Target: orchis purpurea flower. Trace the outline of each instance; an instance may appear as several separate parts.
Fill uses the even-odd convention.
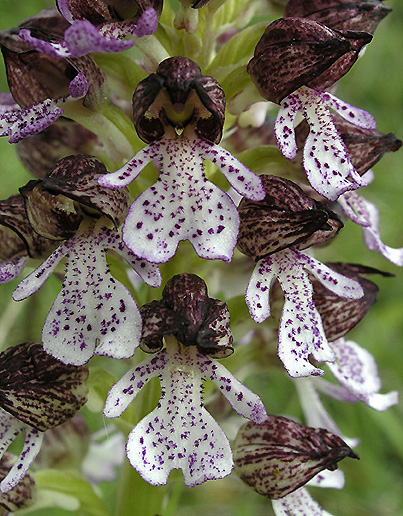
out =
[[[279,499],[288,495],[301,487],[323,470],[335,471],[338,462],[346,457],[359,458],[357,454],[338,436],[322,428],[306,427],[285,417],[270,415],[265,421],[259,424],[251,421],[243,426],[239,431],[234,443],[234,460],[238,474],[243,481],[257,492],[271,499]]]
[[[270,316],[269,295],[272,284],[275,279],[279,281],[285,297],[284,305],[280,321],[278,341],[278,354],[288,372],[292,376],[320,375],[325,373],[309,362],[309,354],[317,361],[334,361],[334,355],[327,342],[320,316],[313,301],[313,289],[310,274],[338,296],[351,299],[362,298],[363,291],[359,283],[338,273],[300,250],[324,242],[336,235],[342,225],[336,214],[332,212],[323,204],[316,202],[305,194],[299,186],[286,179],[267,175],[261,176],[266,193],[265,199],[259,203],[242,199],[239,208],[241,221],[238,244],[238,249],[243,253],[254,258],[257,262],[248,285],[245,298],[251,315],[256,322],[260,323]]]
[[[265,98],[280,105],[275,126],[275,134],[280,151],[287,158],[294,158],[297,151],[294,130],[294,120],[300,112],[309,124],[310,131],[305,143],[303,154],[303,163],[309,182],[316,191],[329,200],[336,200],[342,193],[367,185],[354,168],[329,112],[329,107],[354,125],[367,129],[373,129],[376,123],[371,115],[340,100],[325,90],[345,74],[355,62],[362,47],[371,40],[371,35],[363,32],[343,31],[333,30],[312,20],[300,18],[283,18],[272,23],[267,29],[256,47],[254,57],[249,63],[247,69],[260,93]]]
[[[17,485],[6,493],[0,492],[0,506],[10,512],[11,514],[30,505],[34,499],[35,491],[35,481],[31,474],[27,472]],[[17,460],[17,457],[9,453],[5,453],[1,458],[0,463],[0,478],[2,479],[6,477]]]
[[[147,352],[158,352],[129,371],[110,389],[104,410],[105,417],[119,417],[145,384],[153,377],[159,377],[161,384],[161,398],[156,408],[136,425],[129,435],[126,448],[128,459],[132,465],[146,481],[154,485],[165,484],[172,469],[182,469],[186,486],[192,487],[210,479],[219,479],[229,474],[233,468],[232,454],[229,442],[223,431],[203,406],[202,393],[203,380],[209,379],[218,387],[237,413],[258,423],[264,421],[267,416],[263,405],[259,398],[237,380],[224,366],[210,357],[223,358],[232,353],[232,336],[229,326],[229,313],[225,303],[208,297],[206,285],[202,279],[192,274],[182,274],[173,277],[164,288],[162,300],[149,303],[142,307],[143,323],[143,339],[140,345]],[[166,346],[162,350],[164,336]]]
[[[133,39],[123,40],[123,38],[138,38],[152,34],[156,31],[158,24],[158,17],[162,9],[162,0],[141,0],[128,2],[124,0],[112,1],[98,0],[96,3],[90,0],[57,0],[57,5],[61,14],[70,25],[65,31],[63,38],[54,38],[50,35],[45,40],[43,33],[32,28],[27,23],[19,32],[20,37],[34,49],[55,58],[73,58],[80,57],[92,52],[119,52],[132,47],[134,43]]]
[[[391,8],[384,5],[381,0],[356,0],[353,2],[350,0],[310,0],[306,1],[294,0],[288,0],[283,17],[309,18],[330,28],[342,31],[358,31],[373,34],[378,24],[385,16],[391,12]]]
[[[236,244],[239,222],[239,218],[235,205],[228,195],[206,179],[203,172],[203,160],[208,159],[218,167],[236,191],[248,198],[258,200],[264,197],[260,179],[218,144],[221,138],[224,119],[225,99],[223,91],[213,78],[202,76],[198,65],[189,59],[182,57],[175,57],[163,61],[159,66],[157,72],[139,83],[133,97],[134,123],[139,136],[149,144],[119,170],[98,180],[101,185],[115,189],[124,187],[133,181],[150,161],[158,162],[159,174],[158,182],[146,190],[134,201],[126,218],[122,233],[124,242],[136,255],[151,262],[160,263],[168,261],[175,253],[180,241],[189,240],[200,257],[230,261]]]
[[[107,171],[104,165],[94,157],[82,155],[68,156],[59,161],[43,180],[31,181],[22,191],[26,201],[26,207],[30,221],[37,232],[49,238],[66,240],[35,270],[19,283],[13,294],[14,300],[22,300],[36,292],[49,277],[61,260],[66,257],[65,277],[62,288],[51,308],[42,331],[43,348],[52,355],[65,363],[80,365],[88,361],[94,353],[119,358],[127,358],[132,356],[141,336],[141,317],[136,304],[128,289],[110,275],[105,255],[106,251],[115,251],[133,268],[149,286],[159,286],[161,280],[158,268],[133,254],[124,244],[119,232],[111,228],[110,218],[118,228],[126,212],[129,198],[127,189],[116,192],[100,187],[96,180]]]
[[[6,67],[8,83],[12,97],[18,105],[12,105],[7,108],[10,103],[10,98],[2,97],[3,105],[0,116],[0,136],[10,136],[9,143],[15,143],[30,135],[38,133],[49,126],[63,114],[64,110],[78,102],[90,110],[97,109],[104,100],[103,84],[105,79],[101,70],[90,56],[60,60],[34,50],[11,31],[0,35],[0,44]],[[67,22],[55,11],[51,10],[30,19],[26,22],[39,30],[47,31],[52,29],[56,34],[63,30]]]
[[[33,258],[40,258],[46,256],[56,247],[54,242],[37,234],[33,229],[29,222],[24,206],[24,200],[21,194],[17,194],[12,196],[5,200],[0,202],[0,283],[6,283],[18,277],[22,272],[30,257]]]
[[[64,365],[44,352],[40,343],[27,342],[6,350],[0,354],[0,436],[1,440],[0,457],[19,433],[24,433],[24,443],[23,448],[18,459],[0,484],[0,491],[6,493],[16,486],[25,475],[40,449],[43,438],[43,432],[73,417],[76,412],[86,403],[87,388],[84,383],[88,375],[87,367],[77,367]]]
[[[313,384],[318,390],[333,398],[352,403],[359,401],[378,411],[383,411],[398,402],[398,396],[396,390],[385,394],[380,394],[381,383],[374,358],[369,352],[354,342],[345,339],[345,335],[363,318],[376,299],[378,288],[375,284],[362,276],[362,274],[381,274],[386,277],[391,275],[372,268],[349,264],[335,264],[327,264],[332,269],[358,282],[364,291],[363,297],[359,299],[344,299],[337,296],[313,277],[312,282],[314,291],[313,300],[322,320],[323,326],[329,345],[335,356],[335,361],[328,364],[329,368],[339,385],[328,382],[323,379],[316,379]]]

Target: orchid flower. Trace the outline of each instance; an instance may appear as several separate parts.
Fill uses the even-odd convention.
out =
[[[131,8],[126,1],[117,2],[99,1],[94,5],[88,1],[74,2],[70,0],[57,0],[58,8],[63,17],[71,24],[65,31],[63,40],[49,41],[35,37],[35,32],[27,28],[22,28],[19,33],[20,37],[34,49],[55,58],[77,58],[92,52],[117,52],[125,50],[133,46],[134,42],[132,39],[124,40],[124,38],[140,38],[144,36],[153,34],[156,30],[158,25],[158,15],[161,11],[163,1],[133,1]]]
[[[135,256],[124,244],[119,233],[109,228],[107,216],[119,223],[119,218],[127,205],[127,191],[121,191],[116,198],[110,190],[103,191],[97,184],[97,177],[106,170],[102,163],[91,157],[79,155],[61,159],[43,181],[34,181],[34,186],[28,186],[23,190],[31,219],[37,231],[52,237],[48,232],[56,231],[59,236],[67,226],[66,240],[35,270],[19,283],[13,294],[14,300],[22,300],[36,292],[50,276],[63,257],[67,257],[65,277],[62,289],[51,308],[42,331],[43,348],[64,363],[80,365],[88,361],[94,354],[125,358],[132,356],[141,336],[141,317],[136,304],[127,288],[112,277],[107,266],[105,253],[108,249],[117,252],[141,277],[149,286],[158,286],[161,280],[158,268]],[[51,219],[52,211],[45,219],[42,212],[37,213],[37,207],[42,205],[44,195],[52,208],[52,194],[47,193],[46,188],[57,190],[66,197],[64,220],[58,211]],[[98,220],[84,214],[80,208],[71,209],[69,197],[105,215]],[[59,209],[61,204],[59,195],[54,207]]]
[[[146,190],[133,203],[126,218],[122,233],[126,245],[138,256],[151,262],[160,263],[168,261],[175,253],[180,240],[189,240],[200,257],[230,261],[236,244],[239,218],[234,204],[229,196],[206,179],[203,172],[203,160],[208,159],[218,167],[235,190],[248,198],[258,200],[264,197],[260,179],[227,151],[215,143],[221,139],[225,102],[224,95],[218,84],[210,77],[201,77],[199,67],[188,59],[176,56],[161,63],[157,71],[139,84],[133,98],[136,129],[142,139],[151,143],[119,170],[100,178],[99,182],[103,187],[121,188],[131,183],[149,162],[154,161],[158,164],[160,175],[157,183]]]
[[[231,353],[232,336],[229,329],[229,315],[225,303],[208,298],[205,283],[195,275],[183,274],[170,279],[165,288],[162,301],[149,303],[142,308],[144,322],[142,348],[149,351],[160,350],[153,356],[145,360],[126,373],[110,390],[103,413],[108,417],[119,417],[138,393],[151,378],[158,377],[161,383],[161,398],[156,408],[136,425],[129,435],[126,448],[129,461],[145,480],[154,485],[165,484],[172,469],[182,469],[186,486],[192,487],[210,479],[222,478],[231,472],[233,465],[231,448],[228,439],[215,420],[203,407],[202,392],[203,380],[209,379],[218,387],[237,413],[256,422],[263,422],[266,418],[266,412],[260,399],[241,383],[221,364],[212,359],[209,355],[224,357]],[[163,334],[167,346],[161,350]]]

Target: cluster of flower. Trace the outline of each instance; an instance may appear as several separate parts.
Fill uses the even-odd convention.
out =
[[[397,403],[397,392],[382,394],[373,356],[345,336],[364,316],[376,298],[377,286],[362,276],[383,273],[369,267],[342,263],[323,264],[313,257],[313,247],[329,242],[340,232],[346,216],[361,227],[365,244],[396,265],[403,265],[403,249],[388,248],[379,236],[377,208],[356,192],[371,180],[371,167],[385,152],[398,150],[402,142],[376,130],[373,116],[334,97],[335,84],[354,64],[388,9],[381,1],[289,0],[282,17],[268,24],[254,19],[257,9],[273,19],[272,5],[257,1],[217,0],[193,2],[181,0],[177,10],[161,0],[57,0],[57,5],[23,21],[19,27],[0,34],[10,93],[0,96],[0,133],[14,143],[24,164],[37,177],[0,204],[0,283],[16,280],[26,267],[36,267],[14,288],[13,299],[18,302],[37,292],[64,260],[64,281],[43,325],[41,344],[24,343],[0,353],[0,454],[22,431],[25,445],[14,465],[8,454],[2,458],[1,503],[11,511],[25,504],[34,482],[27,470],[39,452],[44,432],[72,418],[86,401],[87,362],[95,355],[121,359],[132,357],[137,347],[153,356],[138,363],[111,387],[102,413],[109,418],[120,417],[150,378],[159,377],[162,392],[157,407],[137,423],[129,435],[126,450],[130,463],[150,485],[166,485],[171,469],[181,469],[187,487],[228,475],[235,465],[241,479],[272,501],[276,515],[325,514],[303,487],[308,482],[340,488],[344,479],[335,466],[343,457],[359,457],[340,437],[340,431],[320,403],[318,391],[345,402],[361,401],[379,411]],[[227,303],[208,297],[206,283],[176,256],[181,241],[189,241],[199,258],[226,262],[230,274],[237,261],[247,267],[256,261],[245,293],[246,304],[253,321],[278,320],[278,356],[298,389],[309,428],[281,416],[268,416],[261,400],[216,360],[234,353]],[[238,414],[251,421],[241,428],[231,450],[227,436],[203,405],[202,386],[210,378]],[[143,302],[139,310],[130,286],[111,275],[105,253],[111,253],[140,277],[132,282],[160,288],[163,278],[159,266],[169,262],[176,275],[166,281],[160,301]],[[275,152],[286,173],[277,174],[266,164],[263,175],[256,175],[253,156],[263,150]],[[326,362],[337,383],[325,381],[317,362]],[[251,143],[245,119],[258,127],[256,141]],[[210,180],[223,184],[215,169],[219,168],[232,188],[220,188]],[[276,103],[279,107],[274,125],[266,113]],[[232,155],[246,146],[249,151],[241,161]],[[147,189],[137,178],[142,170],[149,181]]]

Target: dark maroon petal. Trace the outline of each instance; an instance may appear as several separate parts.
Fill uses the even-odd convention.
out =
[[[51,167],[53,167],[58,160],[72,154],[90,154],[94,147],[99,141],[96,135],[82,126],[78,124],[70,122],[64,119],[60,119],[38,134],[36,134],[25,138],[17,144],[17,152],[18,156],[26,168],[35,176],[39,178],[43,178]]]
[[[298,185],[286,179],[275,176],[262,175],[261,179],[267,196],[261,201],[251,201],[244,198],[239,205],[240,225],[237,248],[243,253],[256,258],[260,258],[292,246],[301,249],[324,242],[335,235],[343,225],[338,217],[325,206],[306,195]]]
[[[54,249],[54,242],[38,235],[33,229],[29,222],[27,214],[24,205],[24,200],[22,196],[18,194],[12,196],[5,200],[0,202],[0,224],[13,231],[21,241],[29,256],[35,258],[42,257]],[[8,234],[2,233],[6,238],[5,242],[1,241],[1,255],[2,259],[8,258],[12,257],[15,253],[21,251],[21,247],[15,239]],[[10,244],[10,249],[5,248],[8,241]]]
[[[13,488],[6,493],[0,492],[0,506],[8,511],[13,512],[23,508],[31,504],[34,497],[35,483],[34,479],[30,473],[26,473],[22,480]],[[0,479],[4,479],[7,475],[16,461],[17,456],[7,453],[2,456],[0,463]]]
[[[378,289],[377,285],[360,275],[365,274],[379,274],[385,276],[389,276],[389,274],[375,269],[363,266],[351,264],[333,263],[328,263],[327,266],[346,277],[350,278],[358,282],[361,286],[364,292],[364,296],[357,300],[342,298],[336,295],[327,289],[315,278],[311,275],[311,281],[314,289],[313,300],[316,307],[320,314],[327,339],[330,342],[344,336],[354,327],[359,323],[376,300]]]
[[[295,17],[308,18],[334,29],[345,31],[347,30],[367,32],[373,34],[378,24],[392,9],[383,5],[380,0],[358,0],[354,1],[350,0],[289,0],[284,14],[285,17]]]
[[[84,208],[86,207],[101,213],[109,218],[114,222],[116,226],[120,225],[124,218],[128,209],[130,196],[127,188],[116,190],[99,186],[98,179],[101,175],[105,175],[107,171],[104,164],[98,159],[92,156],[78,154],[63,158],[50,170],[41,183],[41,188],[49,192],[55,196],[63,196],[81,204],[81,209],[86,213],[90,213]]]
[[[26,252],[26,246],[20,236],[8,227],[4,226],[0,226],[0,261],[10,258],[22,252]],[[0,214],[0,224],[1,222],[1,212]]]
[[[384,134],[375,129],[366,129],[360,128],[348,122],[343,118],[334,112],[332,116],[337,129],[347,148],[351,162],[358,173],[362,175],[380,160],[385,153],[390,151],[395,152],[402,146],[402,141],[396,138],[393,133]]]
[[[100,0],[95,1],[91,0],[59,0],[59,4],[63,2],[65,8],[69,10],[73,19],[89,20],[93,25],[101,25],[105,23],[125,21],[131,21],[136,22],[142,13],[150,7],[154,8],[159,17],[162,10],[163,0],[114,0],[110,1]]]
[[[178,128],[181,132],[187,127],[194,128],[198,136],[218,144],[221,138],[224,120],[225,102],[225,96],[223,91],[216,81],[211,77],[202,76],[199,66],[188,58],[177,56],[163,61],[159,66],[156,72],[140,82],[133,96],[133,114],[134,124],[140,137],[148,143],[162,138],[167,128]]]
[[[195,345],[203,353],[219,358],[223,358],[232,354],[233,350],[231,346],[233,338],[230,330],[228,308],[224,302],[208,297],[206,284],[201,278],[193,274],[186,273],[175,276],[168,281],[163,291],[161,300],[145,304],[141,309],[143,324],[142,341],[140,346],[144,351],[151,352],[158,351],[162,346],[162,336],[172,334],[185,346]]]
[[[304,485],[317,474],[325,469],[332,470],[337,469],[337,463],[345,457],[359,458],[357,454],[338,436],[323,429],[307,427],[289,419],[278,416],[268,416],[267,420],[260,424],[250,422],[242,427],[238,433],[234,445],[234,461],[239,475],[242,480],[260,494],[272,499],[282,498]]]
[[[19,189],[25,201],[25,208],[29,222],[36,233],[47,239],[54,240],[64,240],[72,237],[78,229],[83,218],[83,214],[76,211],[73,201],[63,196],[56,196],[42,188],[41,184],[41,180],[31,180],[23,187]]]
[[[262,96],[271,101],[278,103],[291,93],[303,85],[306,85],[325,72],[340,58],[352,51],[351,42],[338,33],[326,27],[311,20],[298,18],[284,18],[275,21],[269,25],[256,47],[253,59],[248,63],[247,70]]]
[[[46,353],[40,343],[27,342],[6,350],[0,354],[0,406],[21,421],[38,430],[43,431],[58,425],[71,418],[85,404],[88,389],[84,383],[88,375],[88,369],[84,367],[77,367],[63,364]]]

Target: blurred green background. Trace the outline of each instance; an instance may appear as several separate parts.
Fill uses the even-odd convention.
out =
[[[326,406],[346,436],[361,438],[361,444],[357,449],[362,461],[344,461],[342,468],[346,476],[346,487],[341,491],[311,489],[311,493],[331,514],[347,516],[403,516],[403,410],[401,404],[383,413],[378,413],[361,404],[349,405],[328,401]],[[322,260],[362,263],[395,274],[394,278],[373,277],[380,289],[377,303],[363,321],[349,334],[350,338],[369,350],[376,358],[383,385],[382,392],[398,389],[402,393],[403,363],[402,357],[403,331],[403,271],[364,247],[359,228],[348,222],[344,229],[331,246],[318,251],[317,257]],[[337,94],[342,99],[373,114],[382,133],[392,132],[403,139],[403,0],[384,2],[393,8],[393,13],[380,23],[372,42],[347,76],[341,80]],[[208,483],[193,489],[173,488],[180,499],[179,508],[173,513],[177,516],[216,515],[226,516],[265,515],[271,514],[271,503],[244,487],[233,474],[230,478]],[[375,181],[363,191],[363,196],[377,204],[380,212],[380,227],[383,241],[393,247],[403,247],[403,151],[386,155],[374,168]],[[18,344],[24,333],[19,323],[24,315],[30,318],[32,328],[42,323],[54,297],[42,295],[39,305],[35,297],[20,314],[17,304],[8,300],[15,283],[0,287],[0,341],[3,346]],[[5,198],[14,193],[31,178],[17,159],[14,146],[9,144],[6,138],[0,138],[2,177],[0,185],[0,197]],[[53,3],[45,0],[1,0],[0,30],[14,26],[24,18]],[[251,379],[248,384],[261,395],[271,413],[283,413],[287,402],[289,409],[296,408],[288,402],[293,389],[276,394],[276,378],[259,377]],[[0,91],[8,92],[3,63],[0,64]],[[37,514],[55,516],[69,513],[52,509]],[[9,334],[9,325],[18,326]],[[51,292],[55,287],[51,285],[44,287]]]

